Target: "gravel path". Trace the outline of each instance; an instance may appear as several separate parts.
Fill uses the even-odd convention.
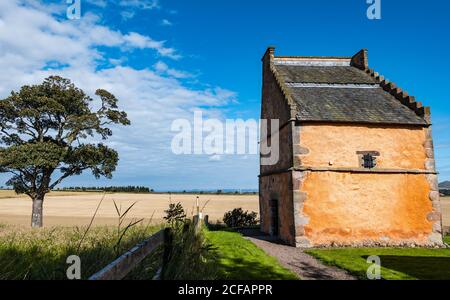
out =
[[[313,257],[307,254],[301,249],[271,242],[255,237],[246,237],[259,247],[263,249],[266,253],[278,259],[282,265],[299,275],[304,280],[355,280],[357,279],[345,271],[335,267],[325,265]]]

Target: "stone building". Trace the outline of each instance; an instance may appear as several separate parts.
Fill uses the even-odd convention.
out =
[[[375,245],[410,246],[414,245],[429,246],[442,245],[442,226],[438,185],[431,130],[430,110],[384,77],[368,67],[367,50],[362,50],[352,57],[315,57],[275,56],[275,48],[268,48],[263,58],[262,119],[279,119],[280,158],[275,165],[260,165],[260,210],[262,230],[283,240],[288,244],[299,247],[332,246],[371,246]],[[266,138],[271,142],[269,133]]]

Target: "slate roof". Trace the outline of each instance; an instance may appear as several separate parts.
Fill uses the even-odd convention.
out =
[[[372,76],[354,66],[324,66],[312,65],[279,63],[275,62],[274,67],[279,77],[284,83],[296,104],[298,108],[297,120],[304,121],[347,122],[362,123],[428,125],[428,123],[413,110],[403,104],[379,85]]]
[[[332,83],[343,84],[347,83],[352,84],[372,84],[376,83],[374,79],[368,75],[363,71],[351,66],[301,66],[277,65],[276,67],[279,74],[283,77],[285,82],[298,83]]]
[[[374,88],[321,88],[317,87],[309,88],[291,88],[291,95],[298,104],[298,112],[297,119],[305,121],[334,121],[347,122],[412,124],[425,124],[425,121],[414,112],[378,86]]]

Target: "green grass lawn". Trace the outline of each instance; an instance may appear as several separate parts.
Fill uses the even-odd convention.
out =
[[[444,236],[444,242],[450,245],[450,236],[446,236],[445,238]]]
[[[299,278],[293,273],[285,268],[274,258],[266,254],[263,250],[259,248],[251,242],[242,237],[241,234],[235,232],[215,231],[211,231],[205,230],[206,241],[211,244],[216,257],[214,264],[217,269],[218,279],[247,280],[298,280]]]
[[[81,260],[81,271],[82,279],[86,279],[104,267],[127,250],[160,229],[160,227],[135,226],[130,229],[117,248],[117,229],[113,227],[93,227],[82,241],[85,228],[62,228],[26,229],[17,227],[0,225],[0,280],[10,279],[17,280],[27,279],[40,280],[67,279],[66,271],[69,266],[66,262],[67,257],[71,255],[78,255]],[[160,260],[149,258],[135,271],[129,274],[128,279],[145,279],[151,277],[159,266]]]
[[[307,252],[329,265],[334,265],[346,270],[362,279],[367,279],[366,273],[367,269],[370,265],[366,261],[369,256],[376,255],[380,257],[381,263],[381,274],[382,278],[390,280],[412,280],[416,279],[425,280],[450,280],[450,249],[434,249],[414,248],[410,249],[392,248],[350,248],[346,249],[308,250]],[[447,244],[449,240],[447,236]]]

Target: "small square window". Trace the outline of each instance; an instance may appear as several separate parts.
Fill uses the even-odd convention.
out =
[[[376,151],[358,151],[357,153],[359,157],[360,167],[368,169],[372,169],[376,167],[377,167],[377,157],[380,156],[380,153]]]
[[[369,154],[365,154],[364,156],[363,154],[363,167],[366,168],[370,169],[375,168],[376,164],[376,159],[373,155]]]

